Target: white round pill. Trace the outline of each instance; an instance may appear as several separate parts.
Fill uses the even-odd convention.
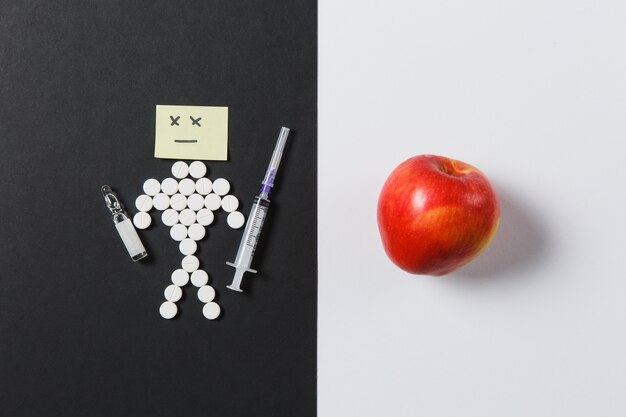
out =
[[[170,209],[165,210],[162,214],[161,219],[163,223],[167,226],[172,226],[178,223],[178,212],[175,210],[170,208]]]
[[[208,303],[212,301],[215,297],[215,292],[214,288],[208,285],[203,285],[205,286],[200,287],[198,291],[198,297],[200,301],[204,303]]]
[[[194,240],[187,238],[185,238],[180,242],[179,247],[180,252],[184,255],[191,255],[195,253],[197,249],[197,244]]]
[[[187,199],[184,195],[180,194],[174,194],[170,199],[170,204],[172,208],[178,211],[180,211],[186,208],[187,206]]]
[[[199,194],[195,193],[190,195],[187,199],[187,206],[191,209],[195,211],[199,211],[200,209],[204,208],[204,197]]]
[[[151,210],[153,206],[152,199],[150,196],[142,194],[136,198],[135,203],[136,209],[143,212],[147,212]]]
[[[137,229],[145,229],[150,226],[151,222],[151,217],[148,213],[142,212],[137,212],[133,218],[133,223]]]
[[[205,227],[197,223],[195,223],[188,227],[188,237],[196,241],[198,241],[205,237],[206,232]]]
[[[212,211],[208,209],[205,208],[200,210],[196,213],[196,221],[201,225],[206,226],[210,225],[213,221],[214,219],[214,215]]]
[[[201,287],[207,284],[209,279],[208,275],[204,270],[198,269],[191,274],[191,280],[192,284],[196,287]]]
[[[181,179],[187,177],[189,171],[189,167],[188,166],[185,162],[181,161],[178,161],[173,164],[172,169],[172,174],[173,174],[175,178]]]
[[[221,206],[221,197],[218,195],[214,193],[209,193],[205,198],[205,207],[209,209],[210,210],[214,211],[218,210]]]
[[[227,222],[230,227],[234,229],[238,229],[244,225],[245,221],[243,214],[237,211],[233,211],[235,212],[230,213],[227,218]]]
[[[226,212],[232,212],[238,209],[239,203],[238,199],[235,196],[231,195],[227,195],[222,198],[221,205],[222,209]]]
[[[182,287],[186,285],[189,281],[189,273],[182,269],[176,269],[171,275],[171,279],[173,283],[177,286]]]
[[[163,193],[158,193],[153,197],[153,201],[152,201],[154,208],[161,211],[166,210],[170,205],[170,197],[167,195]]]
[[[228,181],[226,179],[222,178],[217,178],[213,183],[213,192],[221,196],[227,195],[230,190],[230,185]]]
[[[193,161],[189,166],[189,172],[191,176],[195,178],[199,178],[204,177],[207,171],[206,165],[203,162],[199,161]]]
[[[195,192],[195,183],[192,179],[188,178],[185,178],[180,181],[178,185],[178,189],[179,193],[188,196]]]
[[[179,222],[185,226],[189,226],[196,222],[196,215],[194,211],[188,208],[183,210],[182,210],[179,215]]]
[[[176,241],[181,241],[187,237],[188,230],[186,229],[188,228],[181,224],[176,224],[171,227],[170,232],[171,237]]]
[[[177,313],[177,305],[170,301],[165,301],[167,302],[162,303],[159,310],[161,316],[166,319],[171,319],[175,317]],[[206,314],[204,314],[204,310],[203,308],[203,313],[206,318]]]
[[[182,296],[182,289],[179,287],[173,284],[171,284],[165,289],[164,294],[166,300],[172,302],[176,302],[180,300]]]
[[[161,185],[158,180],[151,178],[147,180],[146,180],[143,185],[143,192],[149,196],[154,196],[161,191]]]
[[[196,192],[202,195],[206,195],[211,192],[212,188],[212,183],[210,179],[206,178],[201,178],[197,180],[195,184]]]
[[[161,188],[162,192],[170,196],[174,194],[178,191],[178,181],[173,178],[165,178],[161,183]]]
[[[182,267],[185,271],[190,273],[198,269],[199,267],[199,261],[197,257],[193,255],[188,255],[183,258],[183,259],[181,263]]]
[[[216,319],[220,314],[221,311],[220,307],[217,303],[213,302],[208,302],[203,308],[203,314],[207,319],[212,320]]]

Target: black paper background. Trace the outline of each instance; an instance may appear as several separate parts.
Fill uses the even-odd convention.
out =
[[[316,291],[317,286],[316,217],[316,128],[317,4],[312,0],[234,1],[1,1],[0,11],[0,416],[315,416],[316,392]],[[132,263],[121,242],[98,190],[102,184],[112,185],[131,214],[145,178],[168,178],[172,161],[153,159],[155,104],[220,105],[229,106],[229,162],[208,162],[208,178],[228,178],[246,216],[267,166],[280,126],[293,128],[277,178],[270,214],[253,264],[260,274],[244,278],[243,295],[226,289],[234,271],[223,262],[234,259],[242,230],[230,230],[221,212],[198,247],[202,267],[208,271],[223,313],[218,321],[205,320],[193,286],[187,285],[177,320],[164,321],[157,312],[172,273],[183,257],[156,212],[151,229],[139,232],[151,255],[149,261]]]

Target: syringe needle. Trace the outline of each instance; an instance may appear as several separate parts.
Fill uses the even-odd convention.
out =
[[[290,131],[290,129],[286,127],[282,127],[278,137],[276,145],[274,150],[264,178],[262,182],[262,185],[260,197],[264,198],[268,198],[270,192],[274,182],[275,176],[279,166],[286,141]]]

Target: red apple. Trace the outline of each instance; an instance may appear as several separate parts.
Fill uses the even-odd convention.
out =
[[[499,224],[499,205],[496,193],[484,174],[469,164],[445,157],[432,155],[419,155],[411,158],[401,164],[391,173],[383,187],[379,197],[377,216],[379,229],[385,251],[391,260],[402,269],[413,274],[442,275],[449,273],[468,263],[487,247],[495,235]]]

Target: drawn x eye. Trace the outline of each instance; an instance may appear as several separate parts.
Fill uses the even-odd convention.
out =
[[[192,125],[198,125],[196,126],[201,127],[200,123],[199,123],[202,118],[203,117],[199,117],[196,119],[194,119],[191,115],[190,118],[192,121]]]
[[[173,125],[179,126],[178,120],[180,119],[180,116],[176,116],[176,117],[170,115],[171,122],[170,126],[175,126]]]

